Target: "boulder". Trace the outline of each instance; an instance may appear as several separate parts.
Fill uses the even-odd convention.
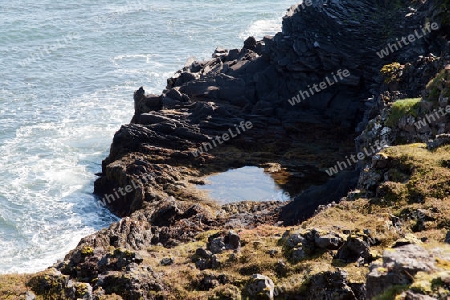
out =
[[[186,83],[199,79],[199,75],[189,72],[183,72],[179,74],[179,75],[175,80],[174,86],[181,86]],[[168,87],[170,86],[171,80],[168,80]]]
[[[431,140],[427,142],[427,147],[429,150],[433,150],[444,145],[450,144],[450,134],[439,134],[441,135],[437,135],[434,140]]]
[[[217,58],[226,57],[226,56],[228,52],[228,50],[224,48],[220,47],[217,47],[212,55],[212,58]]]
[[[197,269],[202,270],[210,269],[212,266],[211,260],[209,259],[202,259],[204,258],[197,260],[195,263]]]
[[[235,250],[240,248],[241,245],[240,240],[240,236],[236,233],[232,231],[230,231],[226,237],[225,235],[224,242],[226,244],[226,248],[229,249]]]
[[[293,263],[296,263],[301,261],[307,257],[307,255],[305,251],[304,251],[302,247],[298,247],[300,248],[295,248],[293,249],[291,258]]]
[[[252,36],[248,37],[244,42],[244,49],[253,50],[257,49],[256,48],[257,43],[256,39]]]
[[[166,97],[168,97],[175,100],[180,101],[184,100],[183,99],[183,95],[177,88],[173,88],[166,92]]]
[[[409,300],[435,300],[436,298],[430,296],[417,293],[413,292],[410,290],[407,291],[402,293],[399,297],[400,299]]]
[[[305,239],[304,238],[300,233],[291,233],[290,231],[286,231],[283,235],[282,239],[281,239],[288,248],[291,249],[298,246],[302,244]]]
[[[216,77],[216,81],[219,91],[218,98],[229,101],[233,101],[236,97],[237,98],[245,96],[246,86],[245,81],[242,79],[223,74]]]
[[[360,292],[361,288],[360,286],[354,286],[355,292],[352,288],[347,279],[347,273],[341,269],[336,271],[328,271],[319,273],[314,275],[309,278],[309,282],[305,286],[301,296],[305,297],[304,299],[341,299],[362,300],[366,297]],[[298,299],[303,299],[301,297]]]
[[[36,295],[31,291],[27,291],[25,295],[25,300],[36,300]]]
[[[337,234],[330,234],[332,233],[324,235],[315,237],[315,244],[318,248],[330,250],[336,250],[340,248],[344,242],[342,238]]]
[[[195,254],[200,257],[202,258],[209,259],[211,258],[212,254],[212,252],[207,250],[203,248],[199,248],[197,249]]]
[[[362,263],[368,263],[371,257],[370,252],[370,247],[369,243],[363,240],[362,238],[354,236],[349,236],[346,241],[344,245],[340,248],[336,255],[336,258],[340,259],[346,262],[354,262],[362,260]]]
[[[186,94],[190,97],[206,97],[210,98],[217,99],[219,95],[219,88],[216,83],[215,79],[210,78],[206,79],[201,79],[193,81],[190,81],[180,86],[180,93]]]
[[[208,245],[209,246],[209,250],[214,254],[222,253],[226,248],[226,246],[224,242],[222,237],[218,237],[213,239],[212,239]]]
[[[161,265],[164,266],[168,266],[173,264],[174,262],[173,258],[169,257],[165,257],[167,258],[163,258],[160,262]]]
[[[214,269],[218,269],[220,267],[221,263],[221,262],[218,256],[214,254],[211,257],[211,268]]]
[[[158,111],[162,109],[162,100],[161,96],[153,95],[146,95],[145,90],[141,86],[134,94],[134,103],[135,111],[134,116],[131,123],[134,123],[138,121],[137,119],[141,114],[150,112],[151,111]]]
[[[272,280],[268,277],[264,275],[258,274],[254,274],[251,279],[250,282],[247,287],[247,290],[250,295],[254,297],[257,297],[257,299],[262,299],[273,300],[274,298],[274,292],[275,286]]]
[[[418,245],[410,244],[393,249],[388,249],[383,252],[382,263],[376,262],[372,263],[370,267],[370,272],[367,276],[367,297],[371,299],[373,297],[380,294],[390,287],[396,285],[407,285],[412,283],[415,275],[419,272],[432,272],[436,270],[436,256],[429,251]]]

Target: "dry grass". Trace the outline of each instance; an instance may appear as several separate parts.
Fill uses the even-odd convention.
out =
[[[10,275],[0,275],[0,299],[7,300],[12,299],[10,300],[25,299],[25,293],[29,290],[26,285],[26,284],[31,277],[31,275],[27,274],[14,274]]]
[[[218,299],[222,296],[227,295],[234,299],[238,297],[245,299],[245,287],[251,275],[256,273],[263,274],[271,278],[280,291],[285,295],[289,294],[293,295],[302,289],[304,283],[308,281],[308,276],[335,268],[333,264],[333,257],[335,253],[324,251],[300,263],[292,263],[285,255],[280,239],[287,227],[263,226],[239,231],[242,246],[239,252],[227,250],[217,256],[222,265],[218,268],[213,270],[201,271],[196,268],[193,259],[197,248],[206,246],[208,236],[216,234],[217,231],[206,232],[197,236],[197,241],[169,249],[157,246],[149,248],[144,262],[151,266],[154,271],[164,273],[164,282],[169,288],[172,299]],[[198,291],[199,282],[206,273],[214,276],[225,275],[229,284],[221,285],[208,291]],[[347,271],[352,282],[363,282],[368,271],[368,267],[357,267],[353,264],[340,266]],[[159,263],[163,257],[170,257],[174,258],[174,264],[162,267]],[[281,260],[286,266],[281,273],[278,267]],[[288,228],[296,232],[302,230],[299,226]]]

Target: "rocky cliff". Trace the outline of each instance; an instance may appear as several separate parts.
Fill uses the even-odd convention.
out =
[[[291,6],[284,18],[282,32],[259,41],[249,36],[242,49],[216,49],[210,61],[193,61],[169,79],[162,95],[148,95],[142,87],[134,93],[135,111],[131,123],[121,127],[114,137],[109,156],[104,161],[94,188],[102,202],[123,219],[108,228],[87,237],[57,265],[27,280],[28,298],[65,299],[368,299],[377,296],[392,300],[397,294],[402,299],[446,299],[449,295],[450,248],[443,244],[449,229],[448,213],[450,176],[446,156],[450,151],[445,145],[448,131],[446,115],[417,129],[415,124],[435,109],[447,106],[450,87],[446,66],[449,62],[449,1],[416,1],[316,0]],[[209,174],[247,165],[262,166],[294,199],[289,202],[244,202],[219,206],[194,189]],[[381,147],[360,159],[347,160],[352,153],[362,153],[380,141],[385,142],[388,148]],[[330,177],[327,171],[341,161],[349,164]],[[412,142],[427,142],[433,138],[433,153],[423,144],[401,145]]]

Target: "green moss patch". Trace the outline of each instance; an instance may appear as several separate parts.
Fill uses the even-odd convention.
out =
[[[440,72],[428,83],[426,87],[426,91],[428,95],[427,97],[429,101],[437,102],[441,96],[444,97],[450,97],[450,72],[444,69]]]
[[[396,296],[401,294],[402,292],[407,290],[410,287],[407,285],[396,285],[389,288],[382,294],[375,297],[374,300],[392,300],[396,299]]]
[[[409,115],[416,117],[418,116],[419,112],[421,98],[408,98],[406,99],[398,100],[393,103],[388,119],[386,121],[386,125],[390,127],[395,126],[399,121],[403,117]]]

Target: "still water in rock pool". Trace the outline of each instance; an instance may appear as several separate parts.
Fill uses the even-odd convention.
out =
[[[226,172],[214,175],[208,177],[205,185],[198,185],[198,189],[207,191],[211,198],[221,203],[229,203],[247,200],[258,201],[286,201],[290,200],[290,195],[279,186],[268,173],[264,172],[264,169],[252,166],[248,166],[230,170]]]

